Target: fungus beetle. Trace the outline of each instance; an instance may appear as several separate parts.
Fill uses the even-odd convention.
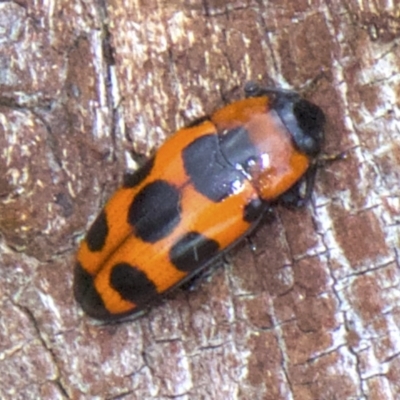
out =
[[[132,314],[138,314],[164,294],[200,272],[255,227],[265,212],[276,202],[295,205],[302,205],[311,195],[316,169],[316,159],[321,150],[325,118],[321,109],[292,91],[264,87],[249,82],[245,87],[246,98],[232,103],[176,133],[167,140],[144,166],[124,181],[123,185],[109,200],[89,230],[78,251],[74,274],[74,295],[86,313],[96,319],[113,320]],[[305,194],[301,195],[303,183],[306,189]]]

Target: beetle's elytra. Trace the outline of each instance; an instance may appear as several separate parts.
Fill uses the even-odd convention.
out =
[[[293,203],[304,201],[312,191],[316,157],[320,152],[323,139],[324,115],[320,108],[291,91],[267,88],[250,83],[245,86],[246,98],[223,107],[210,116],[180,130],[168,139],[145,165],[124,182],[123,186],[112,196],[93,224],[78,251],[74,279],[74,296],[89,316],[103,320],[111,320],[138,313],[167,291],[183,282],[204,268],[252,229],[259,221],[264,212],[274,203],[281,200]],[[300,196],[300,182],[306,183],[306,196]]]

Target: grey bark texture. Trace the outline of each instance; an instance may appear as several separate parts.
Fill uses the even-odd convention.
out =
[[[372,0],[285,0],[199,1],[81,0],[39,1],[0,1],[0,399],[178,399],[182,400],[279,399],[398,399],[400,395],[400,271],[399,267],[400,213],[400,6],[398,1]],[[148,157],[170,134],[190,121],[242,96],[242,86],[250,79],[270,85],[305,90],[305,96],[325,110],[327,118],[325,153],[346,152],[346,158],[320,169],[312,204],[301,210],[276,209],[273,220],[264,224],[252,237],[253,247],[245,242],[230,253],[225,264],[191,293],[180,290],[137,321],[101,326],[85,316],[74,301],[71,292],[74,255],[80,239],[109,196],[119,185],[126,170],[137,168],[138,156]]]

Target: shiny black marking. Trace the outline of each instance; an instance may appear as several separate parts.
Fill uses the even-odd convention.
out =
[[[196,232],[189,232],[173,245],[170,251],[169,256],[172,263],[180,270],[186,272],[190,272],[195,270],[202,266],[213,258],[218,253],[219,247],[219,243]]]
[[[113,266],[110,278],[110,284],[121,296],[125,300],[135,303],[139,307],[145,306],[158,295],[156,287],[152,281],[146,276],[146,274],[137,268],[127,263],[120,263]]]
[[[105,244],[107,236],[109,231],[106,214],[103,209],[92,225],[88,232],[86,236],[86,242],[88,247],[91,252],[96,252],[101,251]]]
[[[231,165],[221,152],[218,135],[210,134],[198,138],[191,143],[182,151],[182,155],[186,173],[190,178],[197,191],[213,201],[218,203],[235,192],[235,185],[242,183],[245,178],[243,174]]]
[[[128,223],[131,224],[137,237],[146,242],[154,243],[165,237],[179,224],[181,211],[180,202],[180,195],[178,189],[163,180],[157,180],[145,186],[134,198],[129,208],[128,217]]]
[[[263,202],[260,198],[256,198],[254,199],[253,199],[246,205],[244,209],[243,216],[244,221],[251,223],[255,222],[260,219],[260,218],[264,212],[268,207],[267,203]]]
[[[124,177],[123,187],[126,188],[132,188],[136,186],[142,182],[150,173],[154,165],[155,158],[153,157],[147,161],[143,166],[133,173],[131,174],[126,174]]]
[[[219,133],[220,148],[223,155],[230,165],[237,169],[239,166],[248,172],[249,165],[250,161],[257,159],[259,153],[249,137],[249,132],[242,126],[223,132]]]
[[[290,133],[297,148],[306,155],[313,156],[317,155],[321,150],[324,135],[323,132],[323,127],[325,123],[325,116],[320,108],[304,99],[294,93],[288,93],[285,92],[276,94],[272,107],[273,107]]]
[[[76,263],[74,271],[74,282],[73,289],[75,298],[85,312],[90,316],[97,319],[107,320],[113,318],[112,314],[106,309],[103,301],[95,288],[93,277],[82,267],[80,263]]]

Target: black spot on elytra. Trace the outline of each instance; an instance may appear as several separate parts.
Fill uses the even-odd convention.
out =
[[[264,212],[267,208],[267,204],[257,197],[257,198],[253,199],[245,206],[243,214],[243,218],[245,222],[251,223],[255,222],[260,219],[260,218]]]
[[[161,180],[157,180],[147,185],[136,195],[129,208],[128,217],[128,221],[134,228],[135,235],[144,241],[153,243],[165,237],[179,224],[181,211],[180,204],[180,195],[179,190],[165,181]]]
[[[145,178],[149,175],[154,165],[155,158],[153,157],[147,161],[144,165],[132,174],[127,174],[124,176],[123,187],[126,188],[131,188],[136,186],[142,182],[143,182]]]
[[[185,170],[196,190],[214,202],[219,202],[234,193],[236,186],[242,183],[245,178],[240,171],[234,168],[221,153],[218,136],[214,134],[210,134],[198,138],[188,145],[182,152],[183,159]]]
[[[119,263],[113,266],[110,278],[110,285],[120,294],[123,299],[134,303],[138,306],[145,306],[158,295],[156,287],[152,281],[148,279],[145,273],[139,269],[127,263]]]
[[[105,320],[114,319],[113,315],[107,310],[101,297],[98,293],[94,285],[93,277],[77,262],[74,271],[74,279],[73,290],[76,301],[80,304],[83,310],[90,316],[97,319]]]
[[[239,165],[243,170],[248,171],[249,166],[249,162],[258,158],[260,153],[252,142],[249,136],[249,132],[243,126],[239,126],[228,131],[223,132],[219,134],[219,146],[224,157],[229,163],[231,165],[237,169]]]
[[[88,232],[86,236],[86,242],[88,247],[91,252],[96,252],[101,251],[105,244],[109,229],[108,228],[107,218],[103,209],[92,225]]]
[[[195,270],[204,265],[214,257],[218,253],[219,247],[219,243],[196,232],[190,232],[185,235],[171,247],[169,255],[171,261],[175,267],[184,272],[190,272]]]

